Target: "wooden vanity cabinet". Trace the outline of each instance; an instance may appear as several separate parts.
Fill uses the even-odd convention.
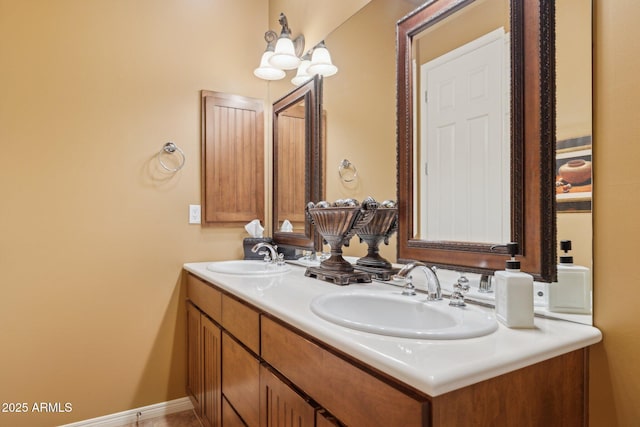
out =
[[[205,427],[220,427],[221,419],[221,329],[207,314],[219,315],[221,293],[190,275],[187,280],[187,292],[191,299],[187,304],[187,394],[190,398],[197,413]],[[208,307],[209,313],[205,314],[199,307]]]
[[[259,331],[260,313],[246,304],[188,273],[186,278],[187,290],[187,392],[202,423],[207,427],[233,426],[258,427],[260,423],[259,416],[260,371],[259,346],[260,335]]]
[[[204,426],[221,427],[339,427],[345,425],[351,427],[465,427],[471,425],[499,427],[521,426],[576,427],[588,425],[587,409],[588,393],[588,348],[580,349],[434,397],[428,396],[267,314],[188,273],[187,284],[187,391]]]

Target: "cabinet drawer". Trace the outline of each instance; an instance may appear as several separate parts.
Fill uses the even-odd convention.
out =
[[[187,297],[208,316],[220,324],[222,317],[222,302],[221,304],[222,293],[218,290],[214,288],[192,274],[188,273],[187,276]]]
[[[402,392],[388,383],[379,379],[267,317],[262,318],[262,357],[266,361],[342,422],[351,427],[387,427],[391,426],[420,427],[428,424],[429,403],[426,399],[417,399]]]
[[[259,343],[260,337],[259,329],[260,325],[260,317],[259,312],[231,297],[227,295],[222,295],[222,324],[225,329],[256,354],[259,354],[260,347]]]

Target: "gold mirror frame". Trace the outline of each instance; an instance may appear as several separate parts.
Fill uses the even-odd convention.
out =
[[[555,10],[553,0],[511,0],[511,146],[511,240],[520,243],[520,259],[522,269],[534,275],[535,279],[549,282],[555,280],[556,246],[555,165]],[[412,40],[423,30],[470,4],[474,0],[431,0],[397,22],[397,155],[399,228],[398,233],[398,261],[420,260],[445,268],[489,274],[503,269],[507,255],[505,249],[492,249],[493,244],[483,244],[453,241],[432,241],[415,239],[413,235],[414,224],[413,179],[413,113]]]
[[[305,177],[304,196],[305,204],[312,200],[315,204],[324,198],[323,174],[324,164],[322,153],[321,135],[322,82],[322,77],[316,76],[274,102],[273,107],[273,178],[272,197],[273,201],[272,214],[272,234],[274,242],[278,245],[303,249],[322,251],[322,239],[311,224],[306,220],[304,233],[296,232],[284,232],[279,230],[281,218],[278,217],[278,197],[280,189],[279,176],[280,169],[288,167],[278,157],[278,144],[279,140],[278,123],[279,118],[286,110],[303,102],[304,106],[305,126]]]

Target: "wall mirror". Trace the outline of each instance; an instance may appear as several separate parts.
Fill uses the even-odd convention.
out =
[[[323,106],[327,113],[326,136],[325,190],[327,201],[347,196],[361,199],[369,194],[380,200],[396,196],[396,74],[396,22],[425,2],[410,0],[373,0],[325,38],[335,64],[340,67],[339,73],[323,81]],[[591,0],[571,0],[556,3],[556,57],[557,141],[575,139],[591,135],[591,87],[592,9]],[[592,267],[592,230],[590,210],[568,210],[558,203],[557,219],[557,239],[572,239],[575,264]],[[344,157],[358,165],[359,187],[347,193],[339,181],[335,168]],[[344,253],[360,257],[365,249],[354,239]],[[386,258],[396,260],[396,239],[392,239],[391,245],[380,248]]]
[[[398,193],[399,211],[398,260],[422,260],[447,268],[479,272],[492,272],[503,268],[506,254],[502,249],[492,248],[507,241],[519,241],[522,268],[540,280],[551,281],[555,275],[556,252],[555,213],[555,105],[554,6],[551,0],[520,1],[512,0],[435,0],[425,4],[399,21],[397,27],[397,75]],[[494,95],[491,102],[486,101],[489,95]]]
[[[272,221],[273,239],[276,244],[280,245],[305,249],[321,249],[321,240],[314,231],[312,226],[305,220],[304,209],[309,201],[318,201],[323,199],[323,170],[321,132],[322,79],[317,76],[306,83],[296,88],[273,103],[273,193]]]

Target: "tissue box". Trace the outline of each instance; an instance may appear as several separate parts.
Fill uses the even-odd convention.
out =
[[[284,254],[284,259],[287,260],[295,260],[299,257],[298,256],[294,247],[278,247],[277,251],[280,253]]]
[[[273,240],[270,238],[256,238],[251,237],[247,238],[244,238],[243,242],[244,254],[244,260],[262,260],[264,257],[264,255],[259,255],[258,253],[254,253],[250,250],[258,243],[263,242],[273,244]]]

